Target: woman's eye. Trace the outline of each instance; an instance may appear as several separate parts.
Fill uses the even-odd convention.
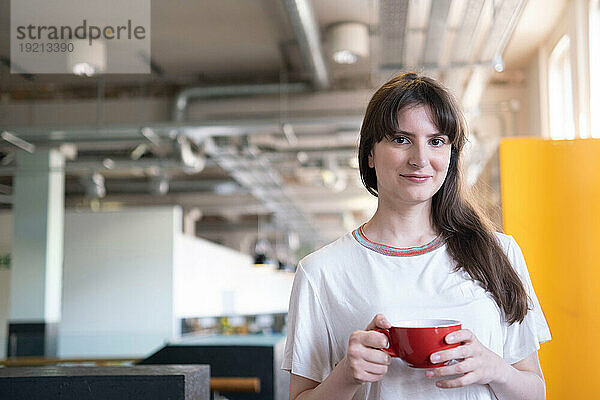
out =
[[[445,143],[443,139],[437,138],[433,138],[431,142],[433,146],[439,147],[443,145]]]
[[[404,137],[396,137],[392,139],[392,141],[399,144],[403,144],[407,142],[407,139]]]

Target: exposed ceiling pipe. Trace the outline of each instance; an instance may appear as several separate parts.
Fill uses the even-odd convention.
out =
[[[170,178],[169,185],[169,193],[176,193],[207,192],[229,194],[231,195],[236,194],[247,193],[247,190],[243,189],[238,183],[231,179],[218,179],[198,180],[178,179],[176,177]],[[149,181],[156,183],[154,179],[158,180],[166,175],[163,172],[161,175],[144,177],[133,180],[129,179],[119,179],[107,180],[105,185],[108,193],[115,194],[149,193]],[[75,193],[80,191],[80,184],[70,181],[66,184],[68,193]]]
[[[119,158],[106,158],[102,159],[80,159],[66,162],[65,172],[69,174],[77,174],[86,173],[97,170],[102,171],[110,171],[114,173],[121,173],[127,171],[141,171],[159,168],[168,172],[175,172],[184,170],[187,167],[182,163],[181,159],[175,158],[151,159],[144,159],[134,160]],[[13,176],[18,170],[16,166],[0,167],[0,176]],[[210,159],[206,161],[206,165],[215,165],[214,161]]]
[[[23,150],[29,153],[35,153],[35,145],[26,141],[19,137],[7,131],[3,131],[0,135],[1,140],[2,139],[11,145],[21,150]]]
[[[314,87],[318,90],[326,89],[330,87],[330,80],[321,43],[319,28],[311,5],[310,0],[282,0],[285,6],[296,36],[302,57],[305,65],[311,73]]]
[[[235,149],[231,148],[218,146],[213,142],[205,148],[207,153],[243,187],[249,190],[255,198],[259,199],[269,211],[273,213],[276,222],[279,226],[288,228],[298,232],[308,244],[320,240],[320,234],[311,218],[297,206],[287,194],[283,187],[283,180],[278,171],[271,166],[266,160],[251,156],[239,154]]]
[[[227,97],[234,97],[258,95],[284,93],[303,92],[309,89],[307,84],[303,83],[292,83],[288,84],[262,84],[240,85],[225,86],[197,87],[188,88],[181,91],[176,95],[173,108],[172,119],[177,122],[182,122],[185,120],[186,110],[191,100],[204,98]]]
[[[435,65],[439,64],[447,34],[448,18],[452,2],[449,0],[432,0],[430,11],[429,20],[422,59],[424,64],[431,64]]]
[[[463,107],[468,110],[476,108],[479,104],[484,90],[488,82],[491,75],[493,66],[491,62],[497,55],[502,55],[507,44],[525,7],[527,0],[505,0],[496,6],[492,2],[493,12],[493,24],[487,33],[487,37],[479,58],[482,62],[489,62],[488,67],[476,67],[468,80],[462,99]]]
[[[192,237],[196,236],[196,229],[197,221],[202,218],[202,212],[199,208],[195,207],[185,213],[184,218],[184,225],[183,229],[185,235],[192,236]]]

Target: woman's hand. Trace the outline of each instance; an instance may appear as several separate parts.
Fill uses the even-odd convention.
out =
[[[390,329],[391,325],[382,314],[377,314],[364,330],[355,331],[350,335],[347,354],[347,376],[352,379],[355,383],[375,382],[381,380],[387,372],[392,357],[380,349],[388,347],[388,341],[385,335],[372,330],[376,328]]]
[[[463,376],[454,379],[437,381],[435,385],[441,388],[453,388],[465,386],[473,384],[487,384],[496,381],[504,381],[509,372],[510,366],[499,356],[480,343],[473,333],[469,330],[464,329],[448,334],[445,339],[448,344],[459,343],[463,343],[455,348],[437,352],[431,355],[431,362],[435,363],[446,362],[452,360],[460,360],[452,365],[442,367],[434,368],[426,372],[426,376],[430,378],[436,378],[453,375],[464,374]]]

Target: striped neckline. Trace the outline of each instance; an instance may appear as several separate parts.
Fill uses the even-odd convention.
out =
[[[444,242],[441,234],[439,235],[430,242],[422,246],[417,247],[399,248],[371,241],[364,235],[363,225],[352,232],[353,237],[363,246],[371,250],[384,255],[393,256],[404,256],[402,257],[421,255],[432,251],[440,247]]]

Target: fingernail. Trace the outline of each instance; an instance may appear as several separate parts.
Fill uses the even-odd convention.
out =
[[[432,355],[431,358],[432,362],[436,362],[440,360],[440,356],[436,354]]]
[[[454,335],[448,335],[447,337],[447,341],[450,342],[454,341]]]

